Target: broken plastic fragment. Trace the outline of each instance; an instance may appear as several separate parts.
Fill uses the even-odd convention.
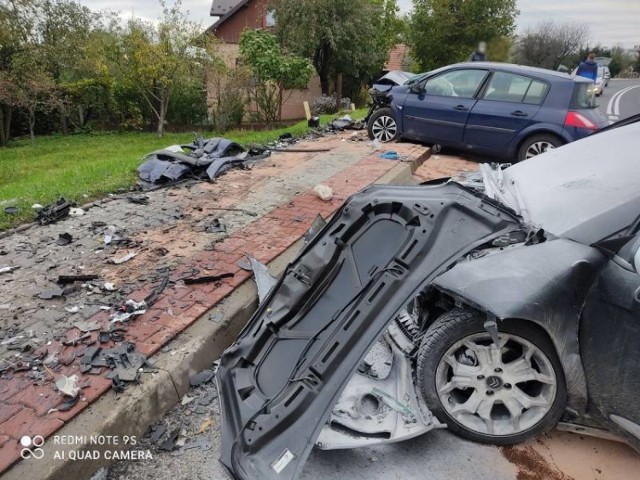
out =
[[[310,243],[313,238],[325,227],[327,223],[323,217],[319,213],[314,220],[311,226],[303,236],[305,245],[306,244]]]
[[[57,280],[57,283],[62,284],[67,284],[75,282],[80,281],[84,282],[94,280],[98,278],[98,275],[92,274],[83,274],[81,275],[60,275]]]
[[[70,397],[76,397],[80,391],[80,387],[78,385],[78,375],[73,375],[69,377],[63,375],[54,383],[58,391],[63,394]]]
[[[234,273],[223,273],[225,274],[196,277],[188,277],[183,279],[185,285],[189,285],[205,283],[209,283],[219,281],[228,278],[234,277]]]
[[[69,244],[71,243],[73,239],[71,234],[67,233],[61,233],[55,243],[60,246],[64,246]]]
[[[194,387],[210,382],[213,378],[215,374],[214,370],[206,369],[200,372],[189,377],[191,387]]]
[[[63,295],[65,291],[61,288],[55,287],[56,288],[47,289],[40,291],[37,295],[38,298],[43,299],[51,299],[55,297],[59,297]]]
[[[252,269],[258,292],[259,303],[262,303],[273,287],[277,282],[277,279],[271,275],[267,266],[249,255],[248,259]]]
[[[100,329],[100,325],[96,322],[84,321],[79,321],[75,323],[74,322],[74,327],[79,329],[83,333],[92,331],[96,331]]]
[[[122,257],[109,259],[111,260],[108,261],[113,264],[121,264],[126,262],[130,260],[135,257],[138,254],[134,252],[130,252]]]

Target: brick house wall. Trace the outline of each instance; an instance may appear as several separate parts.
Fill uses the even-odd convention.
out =
[[[218,54],[228,68],[232,68],[236,66],[239,55],[239,47],[238,43],[242,32],[245,28],[257,29],[270,27],[267,15],[267,8],[268,0],[240,0],[236,2],[229,0],[214,0],[211,11],[213,15],[222,14],[219,20],[206,31],[211,34],[222,42],[218,45]],[[282,120],[296,120],[305,118],[303,102],[307,101],[311,104],[313,98],[318,97],[322,94],[319,77],[314,73],[306,89],[287,90],[284,94],[285,101],[282,107]],[[213,106],[216,100],[214,85],[220,85],[220,79],[212,76],[209,81],[207,91],[208,105]]]

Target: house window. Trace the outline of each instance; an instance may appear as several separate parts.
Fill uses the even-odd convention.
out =
[[[276,25],[275,15],[275,11],[271,9],[266,12],[265,19],[265,27],[275,27]]]

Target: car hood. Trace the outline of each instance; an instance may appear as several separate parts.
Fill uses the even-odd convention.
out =
[[[221,461],[238,479],[292,479],[298,477],[309,453],[330,416],[332,408],[367,352],[411,298],[472,250],[526,228],[512,212],[455,182],[434,186],[372,186],[351,197],[288,268],[234,343],[222,355],[216,377],[220,394],[222,423]],[[381,395],[391,408],[400,412],[399,423],[418,426],[418,418],[429,419],[406,401],[407,394],[394,393],[389,385],[381,386]],[[435,425],[423,423],[425,430]]]
[[[548,233],[590,245],[632,225],[640,214],[640,159],[638,155],[640,132],[640,122],[593,135],[510,167],[503,171],[505,185],[511,188],[512,204],[518,204],[517,209],[528,222],[544,228]]]

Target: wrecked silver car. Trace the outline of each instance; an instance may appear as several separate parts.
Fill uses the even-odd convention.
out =
[[[221,461],[237,479],[297,478],[314,444],[323,449],[346,448],[404,440],[443,426],[470,440],[504,445],[519,442],[548,430],[561,420],[597,431],[607,429],[640,447],[640,166],[636,155],[640,122],[591,137],[503,170],[483,165],[479,174],[459,181],[444,180],[419,186],[371,186],[350,198],[285,271],[233,345],[223,353],[217,375],[223,422]]]

